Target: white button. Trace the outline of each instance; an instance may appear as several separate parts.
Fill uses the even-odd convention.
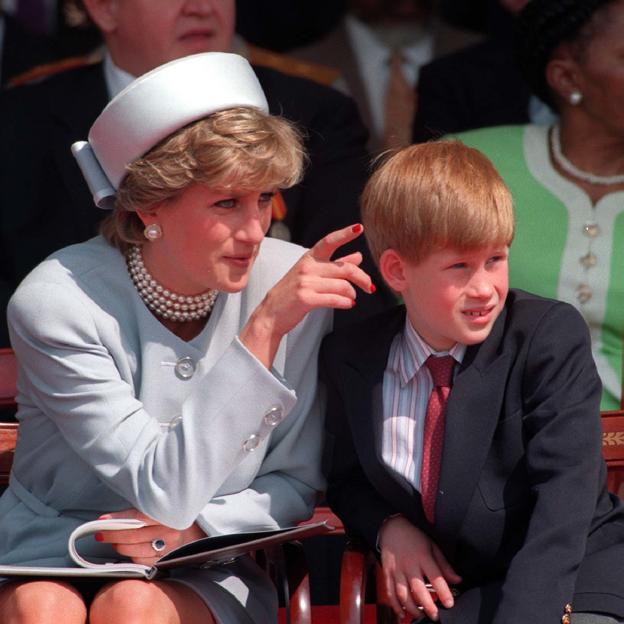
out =
[[[191,379],[195,371],[195,365],[193,361],[190,357],[181,357],[177,362],[175,366],[175,372],[178,377],[182,379]]]
[[[257,434],[252,434],[243,444],[243,449],[247,452],[252,452],[256,450],[260,443],[260,438]]]
[[[168,424],[168,429],[173,429],[179,425],[182,421],[182,417],[183,416],[179,415],[171,419],[171,420]]]
[[[264,419],[265,424],[269,426],[274,427],[278,425],[283,419],[283,413],[282,408],[278,406],[274,406],[265,414]]]

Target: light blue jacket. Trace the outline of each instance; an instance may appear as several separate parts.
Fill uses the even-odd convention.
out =
[[[320,470],[322,419],[317,390],[317,352],[322,337],[331,328],[330,311],[316,310],[282,340],[272,371],[268,371],[239,343],[238,333],[271,286],[278,281],[303,253],[303,248],[272,239],[265,239],[246,288],[238,294],[221,293],[204,331],[188,343],[168,331],[145,307],[128,276],[123,256],[99,237],[54,253],[24,280],[9,303],[8,314],[12,344],[18,356],[18,394],[20,431],[10,485],[0,500],[0,563],[65,565],[67,536],[74,527],[105,512],[134,507],[166,525],[182,529],[196,521],[209,534],[288,525],[309,516],[323,482]],[[90,556],[109,556],[111,551],[93,540],[81,548]]]

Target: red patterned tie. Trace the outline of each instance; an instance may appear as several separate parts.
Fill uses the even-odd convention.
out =
[[[452,382],[453,368],[455,361],[451,355],[439,357],[430,356],[425,363],[431,374],[434,386],[428,402],[424,428],[422,465],[421,472],[421,493],[425,515],[432,524],[435,518],[434,514],[444,437],[444,424],[445,410]]]

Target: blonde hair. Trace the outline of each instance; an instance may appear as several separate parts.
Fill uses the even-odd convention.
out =
[[[474,249],[492,244],[511,244],[514,233],[513,205],[510,193],[494,166],[483,154],[456,141],[445,140],[409,146],[389,156],[372,175],[362,194],[362,218],[369,247],[376,263],[386,249],[392,248],[408,261],[418,263],[435,250],[450,247],[460,250]]]
[[[119,186],[113,212],[102,222],[101,232],[110,243],[125,252],[130,244],[144,244],[143,224],[136,212],[140,210],[149,211],[154,206],[174,200],[192,185],[202,184],[214,189],[242,192],[278,188],[287,188],[297,183],[302,175],[304,155],[301,135],[292,123],[282,118],[266,114],[254,108],[240,107],[214,113],[177,131],[153,147],[149,152],[126,167],[126,173]]]

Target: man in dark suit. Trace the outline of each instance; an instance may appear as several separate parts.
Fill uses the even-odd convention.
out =
[[[69,150],[73,141],[86,139],[90,126],[112,96],[137,76],[163,63],[188,54],[213,50],[229,50],[232,46],[234,22],[234,0],[178,0],[157,4],[143,0],[84,0],[85,8],[104,36],[107,52],[103,62],[58,74],[38,83],[10,90],[0,98],[0,185],[1,191],[0,302],[3,312],[16,285],[34,266],[55,249],[94,236],[103,214],[96,209]],[[309,246],[330,231],[360,220],[357,202],[367,174],[366,133],[353,102],[331,89],[263,67],[255,68],[273,113],[281,114],[297,123],[304,133],[310,160],[302,183],[283,193],[287,213],[277,233],[289,235],[293,242]],[[390,305],[393,297],[386,291],[358,299],[360,314]],[[3,316],[0,343],[6,345],[8,340]],[[371,270],[372,264],[365,259],[364,267]]]
[[[362,197],[363,220],[371,249],[385,280],[404,297],[405,306],[336,332],[323,343],[322,360],[328,389],[327,442],[329,465],[328,501],[350,533],[379,551],[389,597],[396,611],[420,619],[423,615],[446,624],[546,624],[570,622],[619,623],[624,617],[624,506],[606,490],[606,469],[601,453],[600,382],[593,362],[587,325],[571,305],[508,289],[507,249],[513,237],[512,198],[490,162],[480,153],[453,141],[415,145],[393,156],[372,177]],[[424,583],[431,583],[442,605],[435,603]]]
[[[514,56],[513,16],[519,12],[528,0],[492,0],[490,10],[491,34],[486,40],[433,60],[422,68],[419,81],[418,104],[413,130],[413,138],[416,143],[449,134],[482,127],[512,124],[523,124],[532,121],[540,122],[539,116],[547,114],[547,108],[535,99],[532,103],[530,90],[521,73]]]
[[[0,86],[5,86],[14,77],[37,65],[53,59],[53,54],[50,43],[46,38],[30,33],[12,16],[0,11]]]

